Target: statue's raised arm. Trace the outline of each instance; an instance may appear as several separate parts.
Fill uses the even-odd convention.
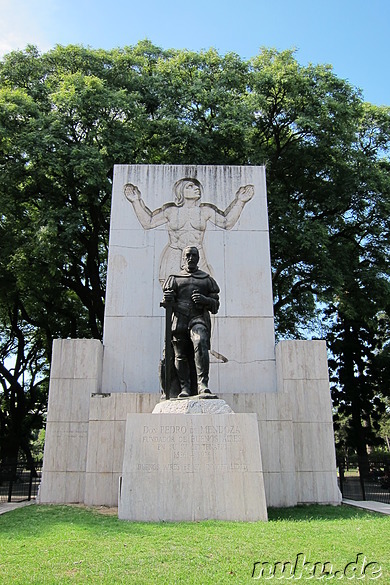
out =
[[[200,204],[204,207],[207,207],[209,211],[208,218],[214,225],[223,229],[231,229],[237,222],[246,203],[252,199],[254,195],[254,185],[246,185],[240,187],[237,191],[233,200],[226,209],[222,211],[212,204]]]
[[[254,195],[254,185],[241,186],[236,192],[234,199],[224,211],[211,203],[201,203],[203,187],[199,180],[195,178],[184,177],[175,182],[173,186],[174,200],[163,204],[153,211],[147,207],[142,198],[141,191],[136,185],[130,183],[124,184],[124,195],[131,204],[142,227],[146,230],[156,228],[165,224],[168,232],[168,242],[163,251],[160,258],[159,279],[162,285],[168,276],[180,268],[182,250],[189,245],[196,245],[202,257],[201,269],[212,275],[212,269],[208,264],[206,254],[203,248],[204,237],[208,221],[223,229],[232,229],[237,222],[245,205]]]
[[[153,211],[150,210],[145,204],[141,196],[141,192],[137,186],[130,183],[124,184],[124,193],[127,200],[132,204],[135,213],[142,227],[147,230],[160,226],[167,222],[168,220],[164,212],[164,208],[159,208]]]

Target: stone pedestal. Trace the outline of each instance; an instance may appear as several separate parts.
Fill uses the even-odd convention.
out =
[[[170,414],[234,414],[233,410],[224,399],[205,399],[194,397],[193,398],[185,399],[162,401],[155,406],[153,410],[153,414],[163,414],[161,413]]]
[[[119,484],[118,517],[123,520],[142,521],[199,521],[209,519],[237,521],[250,521],[267,520],[267,515],[257,417],[253,414],[156,414],[131,414],[127,416],[123,469]]]

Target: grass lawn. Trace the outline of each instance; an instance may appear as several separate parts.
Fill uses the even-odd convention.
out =
[[[269,510],[269,523],[240,523],[211,521],[195,523],[132,523],[118,520],[116,516],[99,510],[75,506],[55,506],[33,505],[0,515],[0,584],[38,585],[78,583],[99,585],[128,584],[241,584],[284,580],[290,575],[288,582],[299,580],[303,582],[313,575],[311,582],[317,582],[355,581],[362,576],[362,565],[367,572],[356,583],[390,583],[390,516],[369,513],[348,507],[314,506]],[[282,574],[282,565],[274,565],[278,562],[290,563]],[[355,562],[359,553],[357,566],[347,564]]]

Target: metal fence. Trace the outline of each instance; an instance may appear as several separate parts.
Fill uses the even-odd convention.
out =
[[[351,467],[347,468],[344,464],[338,462],[338,477],[339,485],[343,498],[360,501],[361,500],[371,500],[383,503],[390,504],[390,485],[389,466],[388,461],[379,461],[376,459],[369,462],[371,471],[365,476],[360,476],[357,468]]]
[[[24,464],[19,464],[16,466],[4,466],[0,468],[0,502],[18,502],[32,499],[32,498],[36,497],[41,479],[41,464],[37,464],[33,470],[27,468]]]
[[[361,500],[370,500],[390,504],[390,479],[388,471],[388,463],[381,464],[376,461],[372,466],[372,470],[368,477],[360,477],[356,468],[352,468],[346,469],[345,465],[338,463],[338,479],[339,485],[343,498],[360,501]],[[36,497],[41,479],[42,464],[36,464],[34,471],[28,468],[24,465],[19,463],[16,467],[12,466],[6,466],[0,467],[0,502],[15,502],[29,500]]]

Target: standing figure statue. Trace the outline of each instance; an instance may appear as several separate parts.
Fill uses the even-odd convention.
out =
[[[212,274],[212,270],[208,264],[203,248],[203,242],[208,220],[219,228],[230,230],[237,222],[245,205],[254,196],[254,185],[241,186],[237,191],[234,198],[227,208],[223,211],[219,209],[213,204],[200,202],[203,190],[201,183],[195,178],[183,178],[174,183],[174,202],[169,202],[152,211],[147,207],[142,198],[138,187],[130,183],[124,185],[124,194],[133,207],[136,215],[140,223],[146,231],[167,224],[169,241],[162,252],[160,261],[159,278],[161,286],[169,275],[180,269],[181,256],[184,248],[190,245],[194,245],[198,248],[201,258],[201,266],[207,273]]]
[[[215,398],[208,388],[209,378],[209,357],[211,326],[210,312],[216,314],[219,308],[219,287],[212,277],[198,268],[199,258],[199,250],[195,247],[189,246],[184,249],[182,255],[182,271],[168,277],[163,286],[164,293],[162,305],[166,307],[170,305],[173,309],[171,326],[172,340],[174,355],[174,365],[180,385],[180,392],[177,398],[186,398],[197,393],[201,398]]]

